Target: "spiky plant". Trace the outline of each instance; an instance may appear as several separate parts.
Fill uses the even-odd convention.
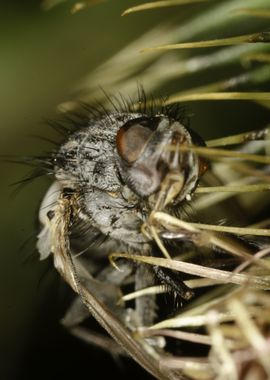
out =
[[[165,258],[112,253],[110,257],[112,264],[116,266],[118,257],[170,269],[189,275],[185,283],[198,294],[195,300],[190,300],[172,316],[168,317],[172,309],[154,325],[150,327],[143,326],[135,331],[128,331],[119,321],[106,315],[98,299],[76,280],[74,263],[66,251],[64,231],[66,226],[55,226],[55,239],[59,241],[59,246],[55,253],[55,260],[62,263],[62,274],[76,292],[81,295],[90,312],[129,353],[140,364],[159,379],[251,379],[260,380],[270,378],[270,283],[269,240],[270,234],[268,215],[265,211],[269,205],[269,150],[268,129],[266,125],[254,124],[253,131],[206,141],[206,147],[179,147],[183,149],[192,150],[210,162],[210,169],[203,178],[190,203],[193,210],[192,219],[200,222],[192,223],[189,217],[179,219],[161,211],[153,211],[151,218],[142,228],[156,242]],[[161,100],[157,96],[154,103],[212,102],[229,100],[244,103],[246,107],[252,102],[260,105],[259,113],[269,109],[270,94],[267,90],[270,80],[270,35],[268,31],[270,14],[269,0],[242,0],[205,1],[168,0],[142,4],[129,8],[122,14],[130,18],[132,12],[153,11],[157,8],[174,7],[178,12],[196,2],[199,8],[179,22],[166,20],[128,45],[78,84],[76,99],[59,105],[63,112],[76,109],[78,102],[108,101],[98,86],[103,86],[107,93],[120,93],[124,96],[132,94],[140,82],[147,93],[166,89],[166,98]],[[161,233],[184,237],[193,244],[187,252],[171,253],[160,238]],[[164,293],[168,290],[163,286],[157,286],[123,295],[121,302],[127,302],[143,295]],[[170,341],[171,349],[157,347],[149,342],[155,337]],[[243,111],[239,118],[235,107],[231,117],[241,123],[243,131],[246,122]],[[72,10],[77,11],[91,5],[93,1],[82,1],[74,4]],[[44,1],[47,7],[60,1]],[[226,132],[215,132],[214,135],[226,135]],[[182,342],[180,355],[178,348],[178,341]],[[202,123],[207,114],[203,113],[201,117]],[[59,215],[66,210],[58,208]],[[247,249],[245,243],[253,248]]]

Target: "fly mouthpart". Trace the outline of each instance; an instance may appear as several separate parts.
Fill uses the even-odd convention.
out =
[[[162,182],[160,190],[157,195],[156,202],[154,208],[155,211],[162,210],[168,205],[172,203],[178,196],[183,188],[184,184],[184,176],[180,172],[172,171],[167,174]]]
[[[164,203],[164,207],[168,206],[167,205],[172,203],[178,196],[183,188],[184,182],[184,177],[181,173],[177,172],[171,172],[166,176],[165,180],[168,189]]]
[[[167,205],[172,204],[174,200],[178,198],[185,185],[185,176],[184,172],[183,167],[184,160],[183,153],[181,154],[180,148],[182,144],[187,144],[186,136],[176,131],[172,136],[169,144],[174,150],[165,150],[162,155],[159,164],[160,170],[167,171],[163,175],[163,179],[161,183],[160,189],[157,195],[154,210],[160,210],[164,209]]]

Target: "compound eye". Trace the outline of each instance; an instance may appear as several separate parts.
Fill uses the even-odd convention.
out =
[[[203,158],[200,157],[199,160],[199,175],[200,177],[203,176],[208,169],[209,168],[209,164],[207,160]]]
[[[140,156],[143,152],[153,132],[156,128],[158,124],[157,118],[150,118],[143,117],[135,119],[128,122],[123,126],[119,130],[116,137],[116,143],[118,152],[121,158],[130,164],[136,161]]]

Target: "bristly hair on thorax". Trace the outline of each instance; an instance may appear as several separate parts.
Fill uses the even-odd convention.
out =
[[[103,101],[97,100],[90,104],[82,102],[74,103],[73,109],[62,113],[54,119],[44,119],[46,125],[56,131],[59,136],[56,140],[50,140],[45,136],[37,136],[39,139],[48,141],[54,147],[50,150],[41,154],[19,157],[8,157],[8,161],[29,166],[32,168],[22,179],[13,184],[16,186],[15,192],[19,191],[22,187],[36,179],[45,176],[49,177],[54,176],[55,156],[60,146],[74,133],[82,129],[89,127],[93,122],[121,114],[140,114],[150,118],[159,115],[167,116],[169,119],[177,121],[189,129],[189,117],[184,106],[178,103],[166,105],[166,97],[156,97],[152,95],[147,95],[142,86],[138,85],[137,94],[133,97],[121,94],[113,95],[101,89],[103,96]]]
[[[102,89],[104,97],[104,102],[97,100],[90,104],[79,101],[74,109],[62,113],[57,119],[51,120],[47,119],[46,123],[60,134],[60,141],[54,145],[61,145],[73,133],[81,129],[88,127],[92,122],[99,121],[105,118],[109,118],[114,115],[123,114],[140,114],[150,118],[158,115],[162,115],[166,116],[170,119],[178,121],[188,129],[190,122],[189,117],[184,106],[178,103],[167,105],[165,96],[158,99],[152,95],[147,96],[143,88],[139,87],[135,97],[125,96],[120,93],[116,95],[109,94]],[[44,175],[49,175],[53,174],[53,160],[57,147],[47,154],[30,157],[24,161],[27,164],[36,164],[35,166],[41,172],[43,171]]]

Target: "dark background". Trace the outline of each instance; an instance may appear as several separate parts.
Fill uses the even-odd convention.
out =
[[[71,97],[76,83],[127,43],[160,20],[175,17],[175,10],[157,11],[121,18],[120,14],[127,6],[136,3],[129,1],[110,1],[99,4],[74,15],[70,15],[70,6],[64,3],[47,12],[41,10],[39,1],[0,1],[0,127],[1,131],[0,150],[1,154],[24,156],[39,154],[51,149],[52,145],[36,136],[42,136],[56,140],[60,138],[43,120],[56,117],[56,106]],[[67,334],[58,322],[63,315],[70,298],[70,292],[55,272],[50,262],[39,262],[35,246],[35,236],[38,230],[37,214],[40,202],[50,182],[46,177],[31,182],[18,191],[13,183],[21,180],[29,171],[25,166],[1,162],[1,238],[0,289],[2,302],[0,316],[0,379],[19,379],[72,378],[82,376],[95,379],[104,377],[108,370],[111,378],[124,378],[131,363],[115,364],[109,355],[85,345]],[[253,104],[226,102],[213,104],[206,103],[189,106],[192,112],[192,126],[206,138],[220,136],[263,127],[269,122],[269,111]],[[133,365],[128,377],[149,377],[145,373]],[[171,83],[168,88],[174,88]]]

